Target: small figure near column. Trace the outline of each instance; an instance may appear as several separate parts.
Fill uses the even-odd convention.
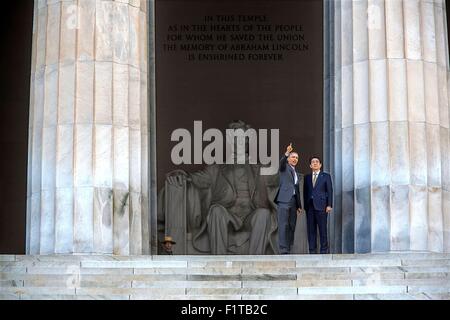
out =
[[[172,252],[173,245],[177,244],[176,243],[172,238],[171,236],[165,236],[161,246],[162,248],[161,254],[164,255],[173,255],[173,250]]]

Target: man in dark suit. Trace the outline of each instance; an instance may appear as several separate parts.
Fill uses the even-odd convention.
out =
[[[303,175],[295,169],[299,157],[297,153],[293,152],[292,143],[287,147],[285,155],[280,159],[279,174],[279,182],[280,186],[274,201],[278,206],[277,215],[278,225],[279,254],[289,254],[294,240],[294,235],[297,217],[297,213],[300,214],[303,207],[302,205],[303,201]]]
[[[319,230],[320,244],[320,253],[325,255],[329,251],[327,235],[327,220],[328,214],[332,212],[333,194],[332,180],[329,174],[321,171],[322,164],[319,157],[314,156],[310,158],[310,168],[312,169],[312,173],[305,176],[304,183],[304,198],[306,203],[305,208],[307,216],[307,227],[309,250],[310,254],[316,253],[317,235],[317,226]]]

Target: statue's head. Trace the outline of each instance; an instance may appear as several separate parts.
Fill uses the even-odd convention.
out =
[[[250,125],[241,120],[234,120],[229,123],[227,132],[226,137],[227,135],[227,140],[226,140],[228,144],[234,144],[234,153],[233,157],[235,158],[239,156],[247,157],[249,150],[249,139],[236,139],[236,130],[241,129],[244,134],[247,130],[252,129]]]
[[[250,125],[241,120],[233,120],[228,126],[229,129],[243,129],[245,132],[248,128],[249,130],[251,127]]]

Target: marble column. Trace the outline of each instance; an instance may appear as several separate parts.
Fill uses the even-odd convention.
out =
[[[147,0],[35,0],[29,136],[27,229],[27,254],[94,253],[130,255],[149,254],[148,179],[147,28]]]
[[[329,40],[325,45],[327,57],[326,66],[325,112],[329,119],[325,129],[332,132],[326,159],[330,161],[336,189],[335,212],[331,227],[333,252],[369,252],[405,250],[421,250],[439,252],[450,252],[450,188],[449,115],[449,70],[447,22],[444,0],[347,0],[325,2],[325,13],[331,18],[326,23],[325,33]]]

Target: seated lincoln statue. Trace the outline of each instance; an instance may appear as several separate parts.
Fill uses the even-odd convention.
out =
[[[212,164],[199,171],[190,173],[180,170],[176,170],[167,174],[165,186],[158,195],[158,215],[159,237],[163,239],[166,234],[172,235],[177,242],[175,254],[210,254],[214,255],[243,254],[261,255],[278,253],[277,236],[277,211],[274,199],[278,190],[278,174],[272,175],[260,175],[261,164],[249,164],[247,160],[244,164]],[[247,130],[250,126],[241,121],[235,121],[229,125],[229,129],[240,129]],[[306,238],[306,226],[304,226],[305,232],[302,232]],[[245,150],[248,158],[247,148],[240,148]]]

